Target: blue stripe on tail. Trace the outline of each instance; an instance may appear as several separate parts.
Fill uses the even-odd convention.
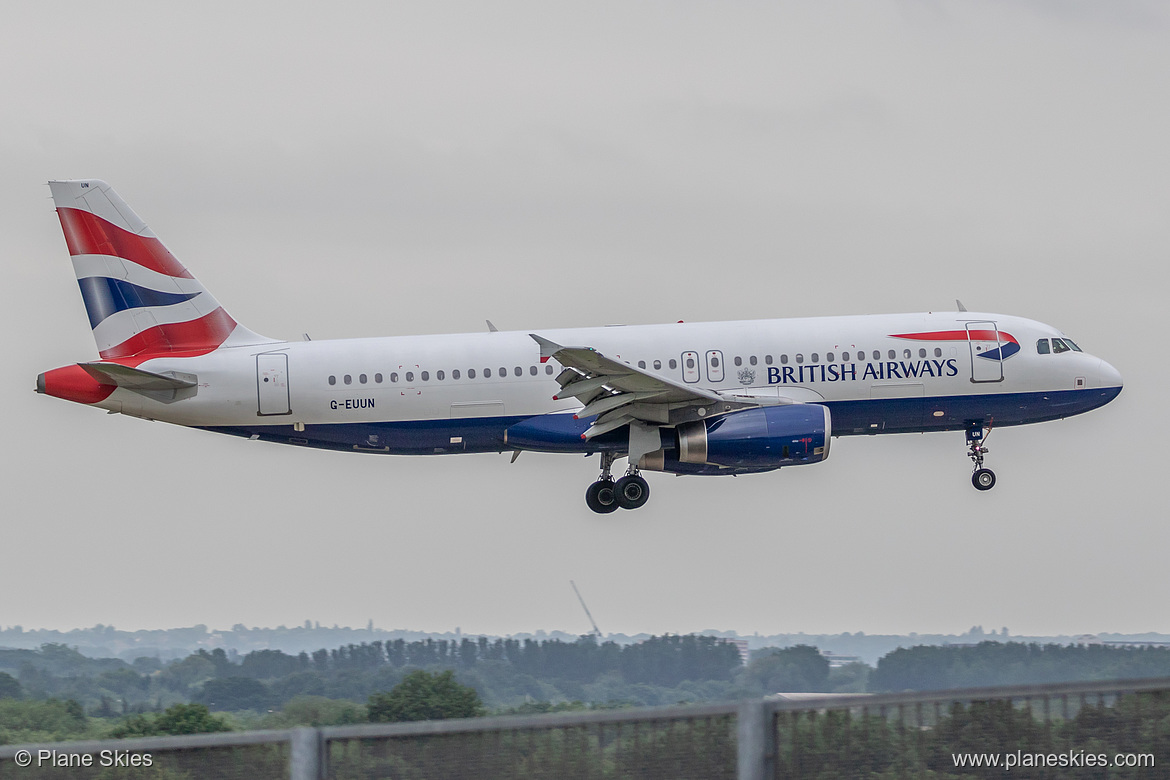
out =
[[[121,280],[101,276],[83,278],[78,281],[92,328],[113,314],[129,309],[172,305],[189,301],[200,293],[171,293],[158,291],[143,287]]]

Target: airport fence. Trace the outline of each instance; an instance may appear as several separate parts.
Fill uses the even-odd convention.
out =
[[[761,780],[796,777],[942,778],[976,776],[1047,777],[1170,777],[1170,680],[1164,679],[844,696],[775,697],[738,703],[398,724],[380,724],[258,732],[0,747],[0,778],[208,780],[369,780],[546,779],[651,780]]]

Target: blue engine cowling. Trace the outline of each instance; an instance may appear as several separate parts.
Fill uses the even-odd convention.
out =
[[[646,457],[643,468],[681,473],[718,473],[719,469],[702,468],[711,466],[747,472],[769,470],[783,466],[815,463],[824,460],[829,454],[831,431],[831,417],[828,407],[814,404],[794,404],[750,409],[724,415],[711,420],[693,422],[678,426],[675,451],[661,451]]]

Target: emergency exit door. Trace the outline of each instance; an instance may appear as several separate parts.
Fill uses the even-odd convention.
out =
[[[258,416],[291,414],[288,384],[288,376],[287,353],[271,353],[257,355]]]

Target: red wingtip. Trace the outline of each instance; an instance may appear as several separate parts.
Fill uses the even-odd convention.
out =
[[[581,434],[581,437],[579,437],[583,440],[586,440],[586,436],[585,434]]]
[[[559,397],[556,395],[555,394],[552,398],[553,401],[559,400]]]
[[[579,418],[579,416],[575,414],[574,413],[573,418],[574,420],[578,420]]]

